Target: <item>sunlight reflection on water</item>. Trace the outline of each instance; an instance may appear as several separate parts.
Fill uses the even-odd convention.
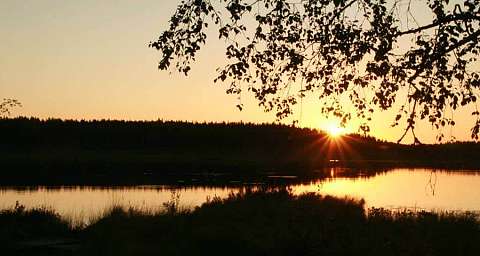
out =
[[[366,207],[401,208],[436,210],[461,210],[480,211],[480,172],[453,172],[437,171],[426,169],[397,169],[366,176],[361,172],[356,171],[353,175],[348,173],[349,169],[333,169],[328,172],[331,177],[323,180],[317,180],[301,184],[291,185],[292,191],[296,194],[307,192],[313,192],[341,197],[347,196],[366,200]],[[75,223],[88,223],[108,209],[113,206],[132,207],[145,210],[155,210],[162,209],[164,203],[171,199],[172,192],[180,193],[180,207],[192,207],[200,205],[209,198],[216,196],[223,198],[240,190],[240,186],[207,187],[203,186],[183,187],[159,185],[147,186],[109,187],[88,187],[84,186],[62,187],[6,187],[0,188],[0,208],[4,209],[14,207],[17,201],[28,208],[37,207],[47,207],[55,209],[61,216]],[[340,177],[346,173],[349,177]]]

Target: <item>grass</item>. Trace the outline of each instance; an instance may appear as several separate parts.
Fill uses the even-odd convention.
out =
[[[214,198],[192,210],[179,209],[175,197],[165,205],[167,210],[147,211],[114,207],[88,226],[74,229],[50,210],[7,210],[0,213],[2,241],[17,242],[48,236],[73,237],[78,241],[78,248],[68,252],[74,255],[354,255],[478,255],[480,251],[480,223],[476,215],[465,213],[436,213],[420,211],[391,211],[383,209],[374,209],[364,210],[364,201],[345,198],[338,198],[310,193],[296,196],[286,189],[271,188],[258,191],[245,190],[224,199]],[[60,255],[66,251],[49,251],[49,255]]]
[[[24,206],[18,205],[13,208],[0,211],[0,244],[2,244],[2,249],[6,251],[16,251],[24,248],[21,248],[20,243],[37,239],[47,240],[61,238],[70,238],[74,236],[76,232],[72,227],[69,222],[63,219],[53,210],[45,207],[26,210]]]

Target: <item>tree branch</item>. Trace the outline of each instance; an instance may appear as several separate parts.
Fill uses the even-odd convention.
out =
[[[478,16],[468,13],[463,13],[461,14],[449,15],[442,19],[436,21],[430,24],[413,29],[408,30],[399,32],[400,33],[395,34],[395,36],[402,36],[408,34],[412,34],[425,30],[444,24],[455,21],[477,20],[479,20],[480,22],[480,16]]]

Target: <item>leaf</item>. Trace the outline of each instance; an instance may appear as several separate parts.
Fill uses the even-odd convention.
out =
[[[345,0],[334,0],[334,5],[337,7],[341,5],[344,1]]]

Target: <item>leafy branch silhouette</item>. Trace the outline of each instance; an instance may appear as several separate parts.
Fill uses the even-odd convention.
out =
[[[476,104],[480,88],[480,77],[478,70],[480,23],[480,0],[467,0],[462,3],[451,3],[447,0],[426,0],[414,2],[407,0],[314,0],[289,1],[285,0],[184,0],[178,6],[169,23],[169,27],[154,41],[150,42],[149,46],[161,52],[158,68],[164,70],[172,68],[188,76],[197,53],[206,42],[208,26],[212,24],[217,28],[219,38],[225,41],[227,65],[217,69],[218,75],[214,81],[227,83],[226,93],[240,95],[244,91],[250,91],[264,110],[275,112],[278,121],[293,114],[293,107],[309,94],[318,97],[322,105],[321,113],[327,116],[335,116],[344,125],[354,117],[361,120],[360,132],[370,132],[369,124],[375,111],[395,109],[392,126],[405,125],[405,131],[398,141],[402,141],[407,133],[411,132],[416,144],[421,143],[414,131],[418,120],[425,120],[438,130],[446,126],[455,126],[453,116],[447,115],[448,110],[455,110],[463,106],[472,106],[473,126],[470,131],[472,139],[478,140],[480,133],[480,115]],[[419,22],[418,15],[432,18],[426,23]],[[422,9],[421,14],[415,14],[415,10]],[[241,110],[243,105],[236,106]]]
[[[15,107],[21,107],[21,103],[17,100],[13,99],[4,98],[2,102],[0,104],[0,117],[5,117],[10,115],[11,113],[11,109]]]

